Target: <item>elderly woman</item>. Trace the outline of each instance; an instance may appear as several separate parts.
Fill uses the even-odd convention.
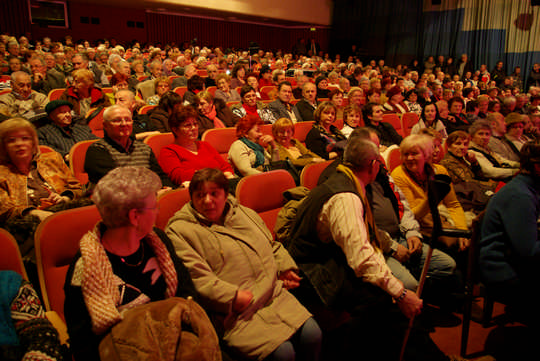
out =
[[[33,125],[28,121],[22,118],[11,118],[0,123],[0,225],[8,230],[17,238],[22,255],[30,260],[34,260],[33,249],[33,233],[37,224],[56,211],[68,208],[73,200],[82,196],[83,192],[82,186],[73,175],[60,154],[55,152],[40,153],[37,134]]]
[[[272,235],[256,212],[239,204],[235,198],[227,195],[228,179],[217,169],[206,168],[195,173],[189,188],[192,201],[184,206],[170,221],[166,231],[172,241],[178,254],[190,271],[196,288],[200,293],[202,305],[212,312],[215,328],[223,332],[223,339],[228,346],[245,358],[261,360],[318,360],[322,332],[309,313],[288,290],[299,286],[300,278],[297,273],[297,266],[281,243],[273,241]]]
[[[272,126],[272,133],[276,142],[279,153],[279,159],[289,159],[294,166],[301,168],[311,163],[317,163],[325,160],[316,154],[308,150],[301,142],[294,138],[295,127],[291,120],[286,118],[279,118]]]
[[[413,112],[420,116],[422,112],[422,107],[418,101],[418,90],[413,88],[406,92],[405,97],[404,103],[406,104],[409,109],[410,112]]]
[[[478,210],[484,209],[487,202],[497,186],[497,182],[491,181],[484,177],[480,166],[473,152],[468,150],[470,138],[469,134],[463,131],[455,131],[448,136],[446,143],[447,151],[441,163],[447,170],[452,179],[459,200],[465,211],[473,210],[473,206]],[[465,197],[468,193],[471,197]]]
[[[233,165],[237,174],[243,176],[260,173],[264,171],[264,167],[269,165],[272,161],[279,161],[279,151],[273,137],[269,135],[263,135],[260,128],[263,123],[258,117],[252,115],[248,115],[238,121],[236,128],[236,133],[238,140],[232,143],[228,153],[229,162]],[[273,152],[269,153],[264,149],[270,145]]]
[[[275,118],[271,110],[267,108],[265,104],[261,102],[257,101],[257,97],[255,89],[249,85],[245,85],[241,88],[240,95],[242,100],[240,104],[236,104],[232,106],[232,110],[233,114],[239,118],[242,118],[248,115],[258,116],[263,122],[268,124],[275,122]]]
[[[383,106],[383,111],[386,113],[393,113],[401,115],[409,111],[407,105],[403,102],[404,98],[402,94],[402,89],[397,85],[390,88],[386,93],[387,98],[387,102]]]
[[[317,88],[317,99],[328,99],[329,90],[328,87],[328,78],[324,75],[319,75],[315,80],[315,84]]]
[[[148,168],[128,166],[114,169],[99,181],[93,192],[93,198],[102,219],[93,229],[84,235],[80,242],[80,251],[73,260],[66,276],[64,308],[71,348],[76,360],[100,360],[99,352],[107,351],[112,338],[109,334],[113,328],[120,333],[121,323],[132,322],[137,308],[156,306],[147,310],[157,310],[170,304],[163,300],[175,297],[197,297],[189,273],[175,253],[168,237],[154,226],[158,210],[156,192],[162,187],[159,177]],[[148,312],[146,318],[135,319],[141,328],[147,321],[155,323],[151,327],[163,338],[176,345],[179,335],[157,323]],[[125,342],[143,342],[150,336],[130,335],[129,330],[122,335]],[[205,313],[192,301],[172,299],[173,303],[189,303],[195,313]],[[215,333],[207,340],[214,353],[219,352]],[[204,318],[200,324],[212,332],[208,319]],[[197,330],[195,323],[198,316],[192,318],[193,326],[190,330]],[[142,356],[145,351],[139,349],[138,356]],[[182,322],[176,316],[177,327]]]
[[[246,71],[244,65],[240,64],[236,64],[233,68],[231,72],[231,76],[230,87],[233,89],[237,89],[235,88],[241,87],[246,84]]]
[[[336,115],[336,119],[343,119],[343,109],[344,111],[343,101],[344,97],[343,96],[343,91],[338,88],[335,88],[331,89],[328,95],[329,99],[329,101],[333,103],[336,107],[337,110]]]
[[[350,104],[346,106],[343,112],[343,117],[344,125],[341,131],[348,139],[351,134],[355,129],[364,125],[362,115],[361,107],[355,104]]]
[[[237,101],[241,101],[240,95],[236,91],[235,89],[231,89],[230,83],[230,79],[228,75],[224,73],[219,73],[216,78],[217,89],[214,94],[215,98],[221,99],[227,103],[228,102]]]
[[[146,103],[149,105],[158,105],[161,97],[167,92],[171,90],[171,81],[168,77],[164,76],[162,77],[156,78],[154,81],[154,90],[155,94],[146,99]]]
[[[332,124],[335,120],[337,110],[334,104],[328,101],[321,103],[315,111],[314,116],[315,122],[312,128],[308,133],[306,137],[306,147],[311,151],[325,159],[334,159],[343,151],[346,140],[346,136],[336,127]]]
[[[94,86],[94,75],[92,71],[85,69],[79,69],[72,72],[73,80],[73,85],[67,88],[60,97],[61,100],[66,100],[73,104],[73,112],[76,117],[84,118],[89,110],[101,106],[107,106],[111,105],[108,98],[102,90]]]
[[[447,138],[448,135],[446,131],[446,127],[440,119],[439,112],[437,107],[435,103],[427,103],[423,108],[418,123],[413,126],[411,130],[411,134],[418,134],[422,128],[430,128],[435,130],[439,132],[443,138]]]
[[[348,96],[349,104],[355,104],[360,107],[361,107],[366,104],[366,97],[362,88],[358,87],[353,87],[348,91]]]
[[[210,92],[206,91],[202,91],[197,94],[194,105],[197,107],[199,115],[198,119],[199,125],[199,137],[201,137],[204,132],[209,129],[217,128],[234,127],[239,118],[231,110],[222,99],[214,98]]]
[[[421,227],[421,232],[425,235],[430,236],[432,231],[433,221],[429,206],[427,189],[428,181],[433,178],[435,174],[442,174],[449,175],[444,167],[440,165],[431,163],[433,148],[433,142],[430,136],[416,134],[408,136],[401,142],[400,147],[402,164],[393,170],[391,175],[396,184],[405,196],[416,218],[419,222]],[[465,215],[463,210],[452,187],[447,196],[440,203],[446,207],[447,212],[441,212],[441,220],[444,225],[466,230],[467,226]],[[447,238],[441,237],[441,240],[447,247],[456,248],[461,251],[466,249],[469,244],[469,240],[464,238]]]
[[[168,120],[177,105],[182,104],[182,97],[178,94],[174,92],[170,91],[162,95],[160,99],[158,106],[152,110],[149,117],[152,124],[152,127],[160,132],[169,132],[170,128],[168,124]]]
[[[509,180],[519,171],[519,162],[509,160],[492,151],[489,146],[489,142],[492,134],[492,130],[489,122],[484,120],[478,120],[473,123],[469,129],[469,133],[471,136],[471,140],[470,149],[477,160],[485,177],[495,180],[500,180],[505,182]]]
[[[209,167],[219,169],[224,172],[227,178],[234,178],[234,170],[212,146],[210,143],[197,140],[199,136],[198,128],[199,128],[197,113],[193,107],[189,106],[179,106],[169,119],[169,125],[175,138],[174,143],[164,147],[160,152],[158,160],[161,167],[174,184],[188,187],[192,177],[195,172],[200,169]]]

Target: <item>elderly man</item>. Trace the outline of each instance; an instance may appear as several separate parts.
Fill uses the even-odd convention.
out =
[[[69,154],[70,150],[75,143],[86,140],[96,139],[99,138],[92,134],[91,130],[87,125],[74,123],[72,121],[72,112],[73,104],[64,100],[55,100],[48,103],[45,109],[48,115],[49,123],[39,128],[38,133],[39,144],[49,146],[62,155],[67,163],[69,160]]]
[[[491,137],[488,144],[489,148],[494,152],[506,159],[515,161],[519,161],[519,157],[515,157],[513,152],[506,141],[505,136],[507,129],[505,118],[502,114],[497,112],[492,112],[494,113],[489,113],[486,119],[488,121],[492,131]]]
[[[291,104],[292,96],[292,87],[289,81],[282,81],[277,88],[277,99],[272,102],[268,104],[268,109],[270,109],[274,115],[274,119],[278,119],[283,118],[291,119],[294,123],[298,122],[303,121],[302,117],[296,106]]]
[[[380,168],[380,158],[376,145],[368,140],[355,137],[349,141],[344,153],[344,162],[337,167],[337,172],[322,184],[313,189],[300,206],[292,226],[289,252],[298,265],[304,276],[298,293],[301,302],[317,317],[322,312],[347,311],[351,319],[341,334],[343,345],[336,345],[335,359],[353,359],[360,351],[364,359],[383,360],[398,359],[401,343],[408,318],[418,315],[422,308],[422,301],[414,292],[408,291],[390,270],[381,251],[381,243],[378,230],[367,199],[365,187],[376,179]],[[449,360],[429,338],[426,332],[413,328],[410,343],[406,350],[405,359],[416,360]]]
[[[0,114],[9,117],[15,117],[19,116],[31,120],[35,120],[35,119],[45,115],[44,109],[48,101],[45,95],[32,90],[32,82],[29,74],[22,71],[12,73],[11,80],[12,92],[0,96]]]
[[[208,75],[205,80],[205,86],[206,88],[217,85],[215,80],[217,75],[218,75],[218,69],[216,65],[212,64],[209,64],[206,69]]]
[[[152,122],[147,114],[139,114],[137,111],[137,101],[135,95],[132,91],[126,89],[124,90],[120,90],[114,95],[115,103],[116,104],[122,105],[129,109],[132,113],[133,125],[133,132],[135,133],[136,139],[143,139],[150,135],[156,134],[160,133],[155,128]]]
[[[187,86],[187,81],[192,77],[197,74],[197,70],[195,65],[193,64],[188,64],[184,69],[184,75],[177,78],[173,79],[171,86],[171,89],[175,89],[177,87],[183,87]]]
[[[314,112],[319,104],[317,100],[317,90],[316,85],[310,82],[308,82],[303,85],[302,90],[302,99],[296,104],[296,108],[297,108],[303,121],[314,121]]]
[[[96,86],[100,87],[110,85],[106,75],[101,71],[95,62],[90,63],[90,61],[87,55],[83,53],[78,53],[73,56],[71,60],[73,66],[73,70],[83,69],[87,69],[92,71],[94,75],[94,81]]]
[[[46,95],[53,89],[66,88],[65,78],[64,74],[53,68],[48,70],[44,59],[40,56],[32,58],[29,62],[30,67],[32,74],[32,89]]]
[[[92,144],[87,150],[84,168],[88,174],[91,184],[94,185],[105,175],[114,168],[128,165],[135,166],[143,166],[150,169],[160,176],[163,185],[172,187],[172,183],[160,167],[152,150],[148,145],[139,140],[135,140],[131,137],[133,125],[132,114],[129,109],[121,105],[113,105],[105,110],[103,117],[104,138]]]

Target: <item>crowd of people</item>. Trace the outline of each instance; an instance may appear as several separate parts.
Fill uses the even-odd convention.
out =
[[[87,41],[31,41],[2,34],[0,38],[0,73],[6,76],[0,86],[0,225],[16,237],[27,266],[34,265],[33,232],[53,212],[95,203],[103,219],[83,239],[66,278],[66,320],[75,360],[94,360],[115,348],[111,329],[130,322],[139,307],[189,308],[200,314],[188,328],[208,337],[203,359],[311,360],[355,358],[361,341],[367,359],[397,359],[408,320],[421,314],[423,302],[416,294],[420,272],[427,256],[434,224],[428,201],[429,182],[441,174],[451,180],[450,192],[441,200],[440,215],[443,226],[467,231],[473,219],[488,207],[481,235],[481,263],[485,280],[511,306],[531,296],[526,286],[538,272],[539,242],[536,224],[540,201],[540,64],[536,63],[526,78],[518,66],[509,75],[500,61],[490,73],[485,64],[475,71],[466,53],[457,61],[442,57],[389,66],[382,60],[364,64],[356,56],[335,57],[258,50],[258,54],[195,46],[124,46],[104,40],[93,46]],[[284,167],[296,178],[304,166],[333,160],[299,207],[286,242],[277,242],[258,215],[231,196],[240,178]],[[451,310],[459,308],[470,238],[436,238],[423,300]],[[174,216],[165,230],[154,229],[159,195],[179,187],[187,187],[192,201]],[[448,360],[429,337],[424,328],[414,324],[405,360]],[[81,184],[70,171],[69,149],[84,140],[94,140],[87,150],[84,165],[89,184]],[[201,136],[209,129],[235,128],[236,137],[225,158]],[[385,120],[384,114],[412,114],[418,118],[412,129],[399,129]],[[150,135],[171,132],[174,139],[157,154],[143,140]],[[515,192],[528,215],[507,220],[504,212]],[[304,140],[295,138],[295,123],[314,121]],[[386,165],[390,152],[399,147],[402,163],[389,170]],[[102,113],[104,134],[98,138],[88,125]],[[47,97],[56,88],[62,92],[57,100]],[[526,310],[538,320],[531,301]],[[271,135],[262,131],[263,125],[271,126]],[[51,152],[40,151],[40,145],[52,148]],[[527,237],[526,245],[520,246],[520,237]],[[121,337],[132,337],[127,329]]]

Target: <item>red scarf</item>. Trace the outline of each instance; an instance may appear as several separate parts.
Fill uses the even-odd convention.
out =
[[[243,107],[246,111],[247,115],[253,115],[258,116],[257,108],[256,104],[255,106],[250,106],[245,103],[243,103]]]

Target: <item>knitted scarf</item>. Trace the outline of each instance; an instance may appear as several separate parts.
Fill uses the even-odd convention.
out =
[[[214,125],[214,128],[224,128],[226,127],[222,121],[217,117],[217,113],[215,105],[213,105],[209,113],[205,115],[208,118],[213,121]]]
[[[256,158],[255,165],[254,163],[253,168],[257,168],[265,163],[264,148],[260,145],[249,140],[245,137],[241,137],[240,140],[251,149],[255,152]]]
[[[244,103],[243,102],[242,106],[245,110],[247,115],[251,115],[258,116],[258,110],[256,105],[254,106],[249,106],[248,104]]]
[[[91,318],[93,332],[99,335],[104,333],[117,323],[121,321],[122,317],[119,310],[121,297],[118,286],[124,282],[115,275],[104,248],[100,241],[101,237],[99,229],[102,223],[98,223],[93,230],[85,234],[81,240],[80,245],[81,257],[83,262],[82,281],[82,293]],[[152,248],[167,285],[166,298],[172,297],[176,294],[178,279],[174,265],[165,246],[153,231],[142,239]],[[146,303],[150,300],[146,296],[144,301],[138,303]]]
[[[371,207],[367,199],[363,188],[358,179],[350,168],[342,164],[339,164],[336,169],[337,171],[342,173],[346,175],[354,184],[359,196],[363,206],[364,210],[364,221],[367,229],[369,233],[369,237],[370,241],[374,248],[380,251],[381,249],[381,242],[378,237],[378,232],[373,216],[372,212]]]

